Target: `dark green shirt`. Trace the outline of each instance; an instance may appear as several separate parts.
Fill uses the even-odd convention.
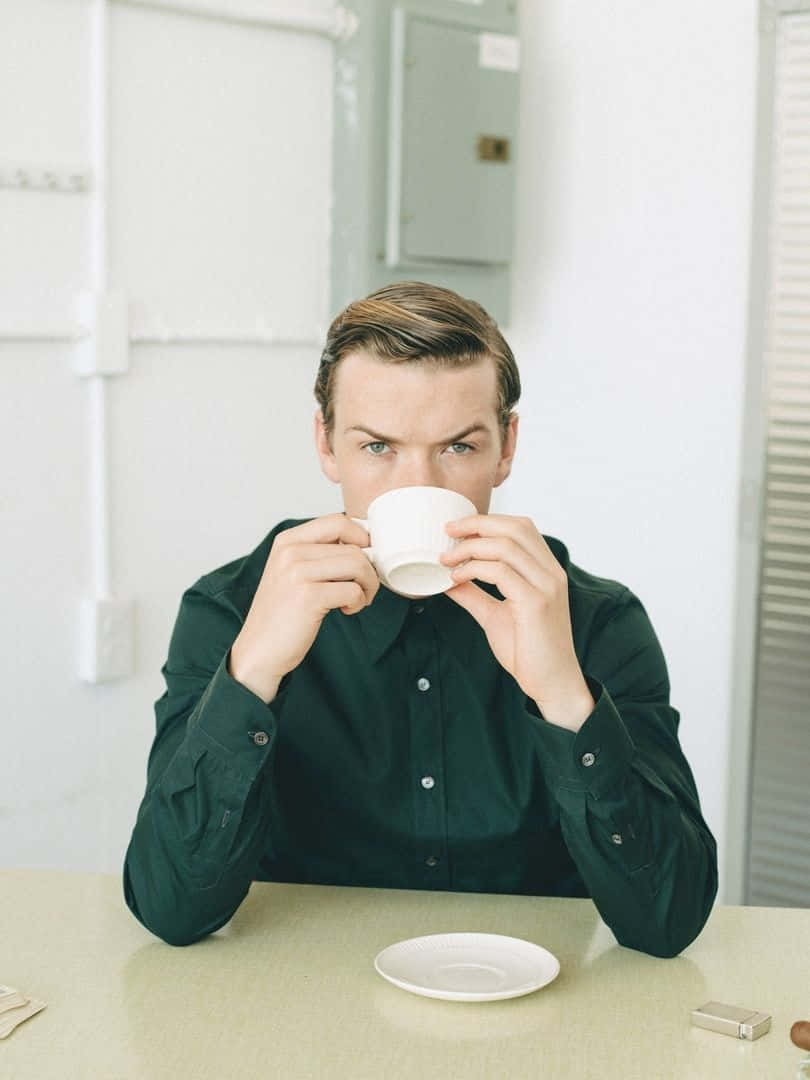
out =
[[[269,706],[227,672],[229,653],[246,617],[276,534],[310,519],[287,519],[275,527],[252,553],[199,578],[183,595],[163,671],[167,689],[155,704],[156,734],[148,760],[146,789],[124,862],[125,902],[145,927],[171,944],[189,944],[225,925],[246,895],[252,880],[590,897],[621,944],[663,956],[675,955],[693,940],[707,920],[717,889],[716,844],[701,814],[694,780],[677,738],[679,714],[669,703],[669,681],[664,656],[645,609],[628,587],[593,575],[571,563],[565,544],[550,536],[544,538],[567,574],[575,651],[596,705],[577,734],[550,723],[496,660],[476,619],[444,594],[411,601],[381,586],[371,605],[353,616],[330,610],[302,664],[285,676]],[[492,596],[504,599],[495,585],[475,581]]]

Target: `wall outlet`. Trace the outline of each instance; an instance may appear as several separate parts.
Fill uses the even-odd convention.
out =
[[[134,667],[134,614],[132,601],[128,599],[87,597],[83,599],[81,606],[79,676],[85,682],[98,683],[118,679],[132,674]]]

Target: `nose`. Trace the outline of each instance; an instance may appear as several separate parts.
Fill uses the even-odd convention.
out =
[[[397,479],[396,487],[421,486],[429,486],[442,488],[446,486],[442,481],[442,476],[427,467],[420,469],[409,469],[404,475]]]
[[[447,478],[443,461],[438,461],[436,455],[426,452],[413,452],[409,454],[404,452],[399,455],[398,469],[394,470],[395,474],[395,483],[396,487],[417,486],[445,487]]]

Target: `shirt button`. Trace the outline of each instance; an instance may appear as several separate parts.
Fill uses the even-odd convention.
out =
[[[434,867],[438,864],[439,860],[436,856],[430,854],[425,860],[425,864],[429,867]]]
[[[269,741],[269,737],[267,733],[263,731],[258,731],[256,732],[250,732],[249,735],[251,735],[254,743],[259,746],[265,746]]]
[[[611,835],[611,841],[617,845],[621,845],[623,841],[622,837],[620,833],[615,833]]]
[[[427,776],[422,777],[421,782],[422,787],[428,790],[434,788],[435,781],[432,776],[427,775]]]
[[[417,682],[418,689],[421,691],[427,691],[430,687],[430,683],[428,679],[424,677],[420,677]]]
[[[414,609],[415,613],[420,614],[424,612],[424,605],[420,604],[416,605]]]
[[[587,752],[581,756],[581,764],[586,767],[592,766],[595,762],[595,758],[594,754],[590,752]]]

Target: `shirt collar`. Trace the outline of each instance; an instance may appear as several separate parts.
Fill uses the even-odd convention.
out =
[[[381,583],[372,603],[351,617],[360,624],[371,660],[375,662],[385,653],[399,635],[412,604],[417,603],[390,590]]]
[[[468,655],[464,641],[471,628],[480,629],[476,620],[463,608],[448,596],[441,594],[415,599],[410,599],[392,591],[381,583],[372,603],[351,617],[359,622],[371,661],[376,662],[391,646],[400,634],[410,611],[420,606],[434,618],[446,643],[463,658]],[[474,579],[474,583],[499,600],[505,599],[495,585]]]

